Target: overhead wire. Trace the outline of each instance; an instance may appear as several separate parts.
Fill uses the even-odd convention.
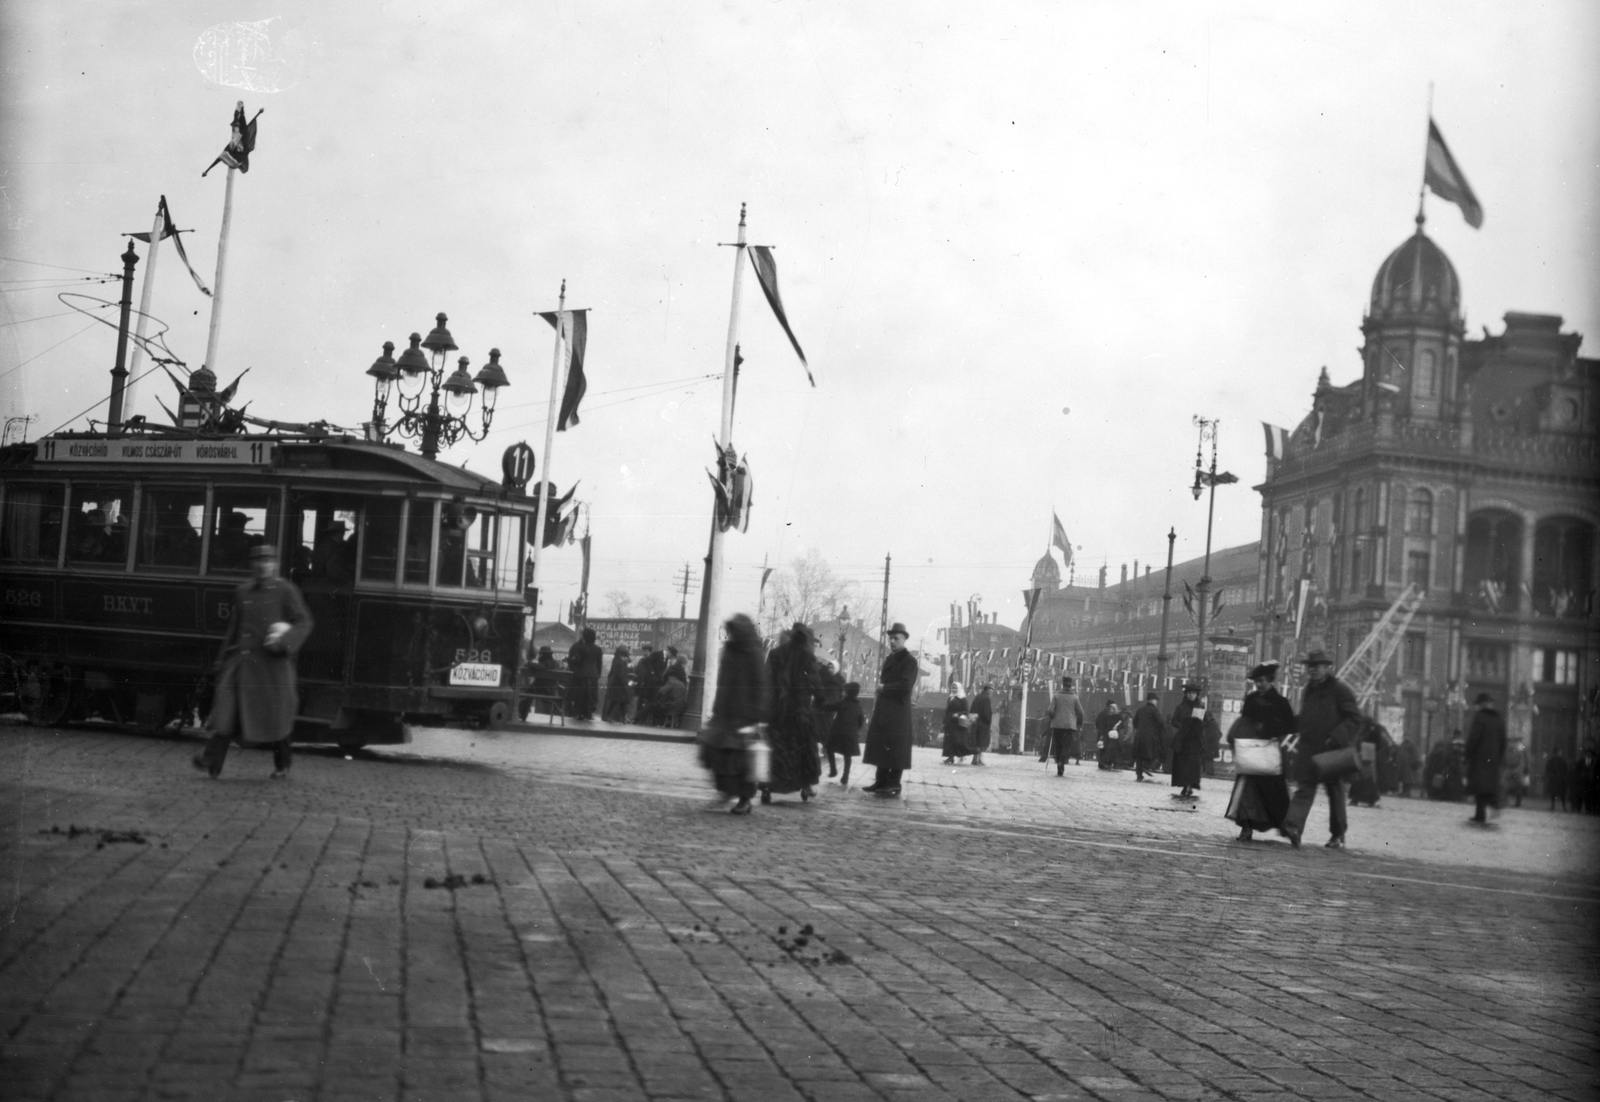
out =
[[[7,256],[0,256],[0,261],[25,264],[42,267],[56,268],[69,271],[88,272],[92,274],[102,274],[97,270],[33,261]]]

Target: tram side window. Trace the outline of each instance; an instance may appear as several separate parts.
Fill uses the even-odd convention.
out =
[[[122,566],[126,563],[131,505],[133,497],[131,485],[121,484],[109,485],[75,484],[72,489],[72,503],[68,513],[67,561],[72,564]]]
[[[510,513],[501,517],[497,559],[497,589],[517,591],[519,587],[519,569],[522,559],[522,542],[525,519]]]
[[[136,564],[140,567],[199,571],[206,496],[203,487],[147,487],[140,516]]]
[[[481,513],[473,521],[466,534],[466,571],[464,584],[469,588],[493,589],[495,580],[496,537],[498,516],[491,513]]]
[[[462,586],[465,569],[468,529],[474,526],[478,515],[475,507],[455,502],[445,502],[441,515],[436,585],[457,587]]]
[[[298,583],[317,581],[335,584],[349,584],[354,578],[358,505],[354,500],[320,497],[292,498],[289,519],[290,577]]]
[[[8,484],[5,489],[5,510],[0,522],[0,559],[15,562],[55,563],[59,550],[63,509],[65,500],[65,487],[59,484]]]
[[[275,543],[271,526],[276,495],[273,491],[219,487],[215,491],[215,509],[209,557],[209,573],[242,573],[249,571],[249,554],[254,546],[265,543]]]
[[[363,530],[360,571],[363,580],[394,583],[398,558],[401,515],[404,499],[391,497],[367,498],[363,512]]]
[[[410,500],[406,529],[404,569],[403,579],[406,583],[426,585],[428,580],[432,546],[435,502],[420,500]]]

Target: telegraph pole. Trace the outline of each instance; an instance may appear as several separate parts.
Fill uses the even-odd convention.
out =
[[[886,643],[888,624],[888,616],[887,611],[888,605],[891,559],[891,555],[886,552],[884,574],[882,606],[880,620],[880,632],[878,648],[878,661],[881,670],[883,659],[883,650]]]
[[[1164,691],[1166,687],[1167,671],[1169,656],[1167,652],[1168,628],[1168,619],[1172,597],[1171,582],[1175,536],[1175,529],[1170,529],[1168,537],[1169,547],[1166,571],[1166,581],[1162,604],[1162,614],[1160,640],[1157,658],[1158,691]]]
[[[112,387],[107,426],[108,436],[122,436],[123,405],[125,387],[128,373],[125,367],[132,300],[133,270],[139,259],[131,237],[125,252],[121,257],[124,267],[120,305],[120,320],[112,378]]]
[[[688,587],[694,582],[692,570],[689,563],[685,563],[684,567],[674,579],[674,583],[681,589],[680,602],[680,619],[686,618],[686,604]]]

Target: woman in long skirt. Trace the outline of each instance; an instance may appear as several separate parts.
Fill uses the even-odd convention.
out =
[[[973,753],[970,741],[970,725],[969,708],[962,683],[953,681],[943,720],[943,736],[942,749],[944,756],[944,764],[951,765]]]
[[[1200,686],[1192,681],[1185,684],[1183,698],[1172,715],[1171,722],[1175,732],[1173,746],[1171,786],[1181,788],[1178,798],[1188,799],[1200,787],[1203,751],[1205,704],[1200,695]]]
[[[1281,772],[1277,775],[1237,775],[1225,815],[1240,826],[1240,841],[1250,841],[1255,830],[1275,829],[1296,841],[1295,836],[1284,829],[1284,823],[1289,808],[1290,798],[1285,777]],[[1298,729],[1293,707],[1274,687],[1278,663],[1259,664],[1249,672],[1249,677],[1256,689],[1245,698],[1240,720],[1227,735],[1231,747],[1239,737],[1270,739],[1278,743]]]
[[[773,689],[770,780],[761,787],[761,803],[770,803],[772,794],[798,792],[804,802],[815,796],[814,787],[820,780],[821,768],[816,736],[815,701],[821,691],[820,675],[813,651],[814,637],[804,623],[796,623],[788,634],[788,639],[768,655],[768,667]]]
[[[757,725],[766,720],[769,694],[761,643],[753,622],[743,614],[736,614],[725,623],[727,639],[720,656],[717,688],[710,719],[699,734],[701,763],[707,767],[723,800],[736,799],[732,814],[749,814],[757,787],[752,779],[747,744],[757,735]]]

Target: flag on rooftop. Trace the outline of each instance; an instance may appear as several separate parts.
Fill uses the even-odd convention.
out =
[[[1289,433],[1287,429],[1262,422],[1266,440],[1266,450],[1268,457],[1275,461],[1280,461],[1285,457]]]
[[[1425,166],[1425,185],[1441,198],[1458,205],[1466,222],[1475,229],[1481,227],[1483,220],[1483,209],[1451,153],[1435,123],[1430,117]]]
[[[1052,544],[1063,552],[1065,566],[1070,566],[1073,560],[1073,554],[1070,541],[1059,518],[1053,511],[1052,516]]]

